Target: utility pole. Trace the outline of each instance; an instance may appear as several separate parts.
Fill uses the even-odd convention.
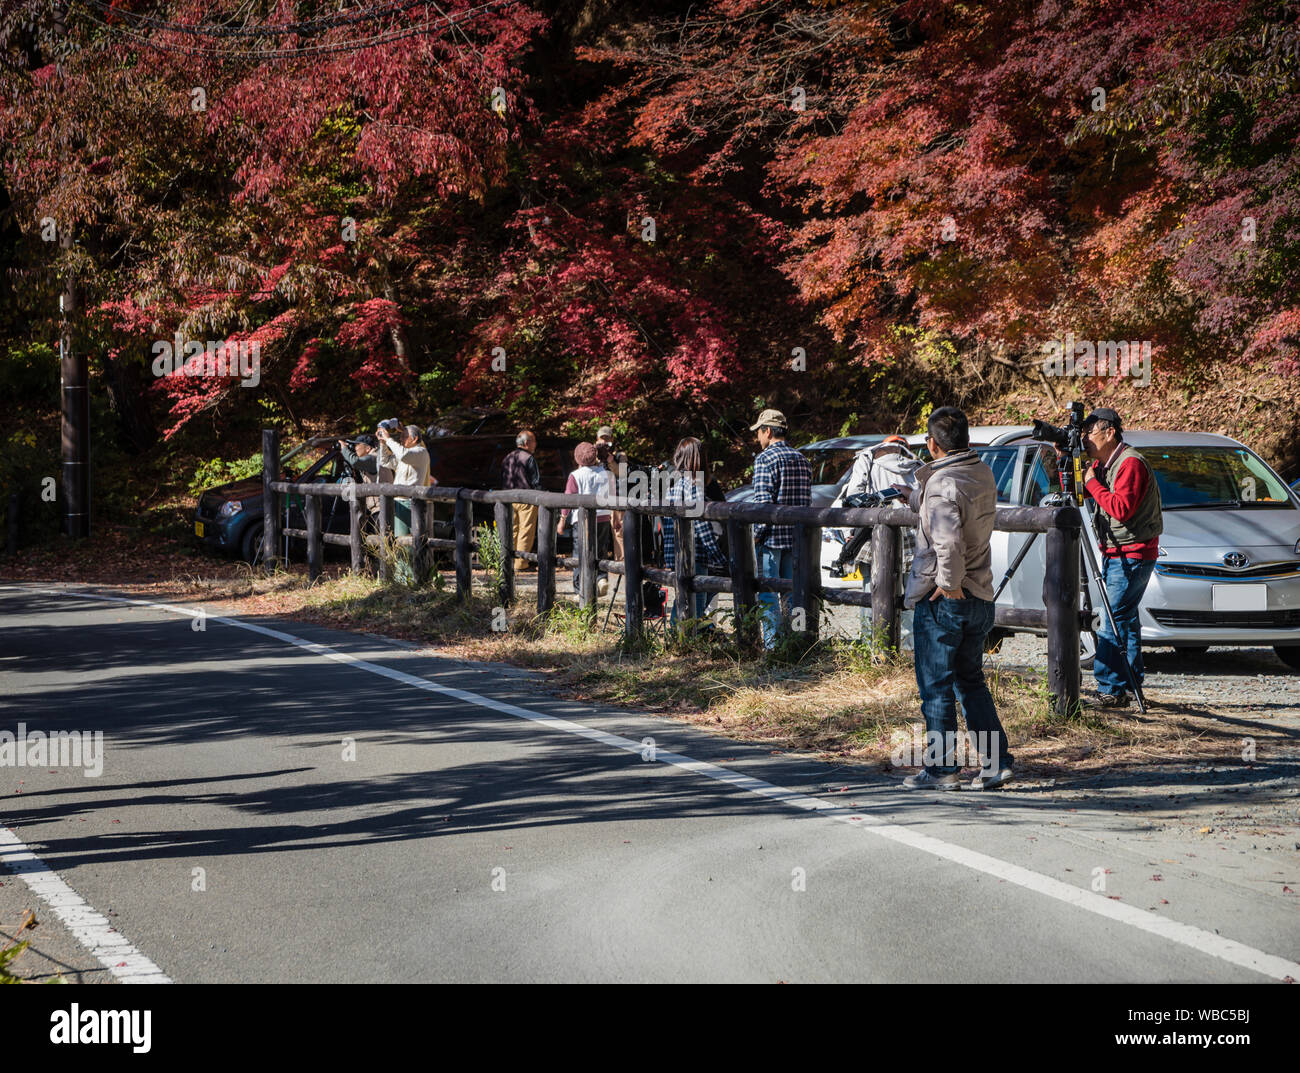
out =
[[[64,499],[64,530],[67,536],[76,539],[88,537],[90,533],[88,364],[86,355],[78,349],[74,326],[81,311],[75,274],[69,269],[60,301],[61,441],[62,472]],[[72,240],[69,221],[61,220],[57,222],[60,250],[72,251]],[[58,38],[67,38],[66,7],[61,4],[53,13]]]

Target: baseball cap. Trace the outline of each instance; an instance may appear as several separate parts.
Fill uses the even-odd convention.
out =
[[[756,422],[750,426],[750,431],[757,431],[760,427],[769,426],[785,429],[789,427],[784,414],[777,410],[769,408],[764,410],[760,413]]]
[[[603,426],[598,429],[597,434],[598,439],[604,438],[613,439],[614,437],[614,431],[612,427],[608,426]]]
[[[1084,420],[1083,425],[1085,429],[1098,420],[1103,420],[1108,422],[1119,432],[1122,428],[1121,418],[1113,408],[1103,408],[1094,409],[1090,415]]]

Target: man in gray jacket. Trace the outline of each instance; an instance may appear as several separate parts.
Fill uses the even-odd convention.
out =
[[[911,491],[910,505],[920,516],[916,551],[906,588],[905,605],[914,610],[914,663],[926,727],[926,746],[922,771],[903,780],[905,788],[959,789],[955,692],[959,699],[980,756],[982,770],[970,787],[981,791],[1001,786],[1012,778],[1012,761],[1007,740],[983,674],[984,643],[994,621],[991,545],[998,491],[990,467],[970,450],[967,415],[955,407],[940,407],[931,414],[927,427],[927,447],[934,461],[916,471],[917,487]]]

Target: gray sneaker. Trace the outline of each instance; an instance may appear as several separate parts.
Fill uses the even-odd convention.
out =
[[[970,782],[970,789],[976,791],[999,789],[1014,778],[1013,771],[1010,767],[1002,767],[995,772],[993,769],[984,770]]]
[[[927,769],[922,769],[919,773],[906,777],[902,782],[903,787],[910,790],[917,789],[930,789],[950,791],[960,789],[961,784],[958,775],[954,773],[939,775],[934,775]]]

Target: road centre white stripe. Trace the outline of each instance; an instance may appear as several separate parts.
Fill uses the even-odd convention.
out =
[[[831,820],[864,829],[878,836],[989,875],[1106,918],[1114,920],[1272,978],[1300,980],[1300,963],[1267,953],[1209,931],[1165,918],[1003,860],[941,840],[903,826],[856,814],[842,806],[706,762],[696,761],[684,755],[656,749],[655,759],[789,806],[820,814]],[[640,755],[644,747],[641,742],[396,670],[288,633],[232,617],[214,616],[198,609],[105,594],[17,587],[17,591],[129,604],[228,625],[291,644],[319,656],[353,666],[388,679]]]

